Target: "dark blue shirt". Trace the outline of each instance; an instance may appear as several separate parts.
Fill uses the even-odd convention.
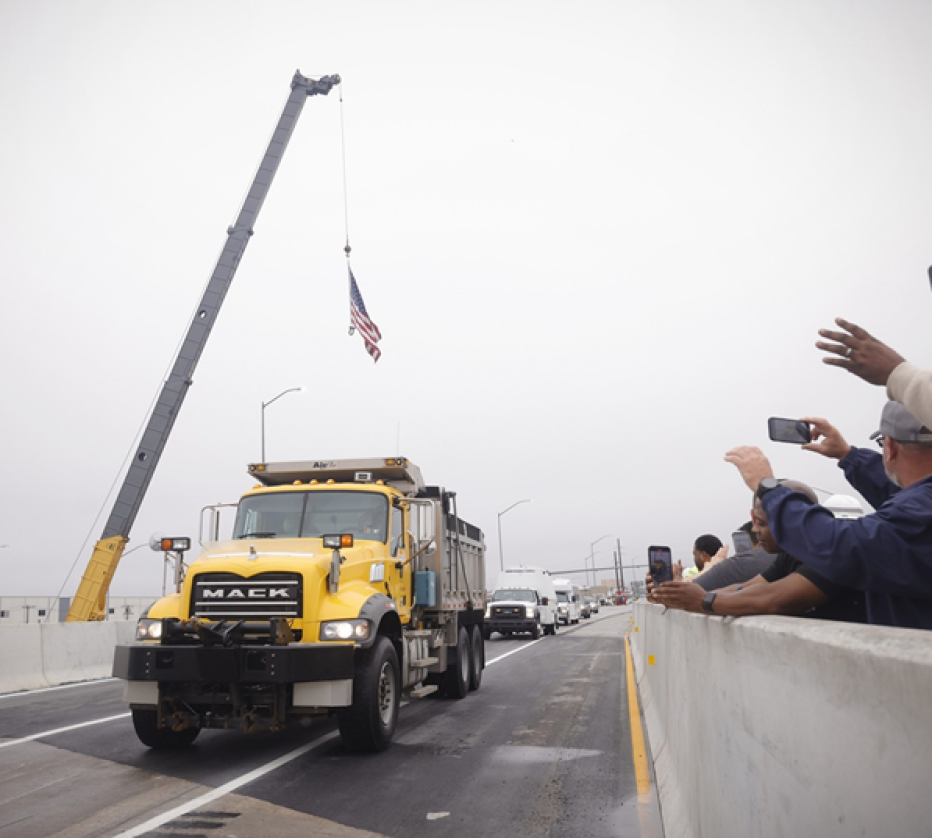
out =
[[[872,451],[852,447],[849,453],[839,464],[849,482],[877,511],[860,519],[836,519],[828,509],[812,503],[806,496],[783,487],[767,492],[762,501],[770,528],[779,546],[831,581],[866,593],[868,619],[870,623],[911,628],[932,629],[932,475],[900,491],[885,475],[881,455]]]

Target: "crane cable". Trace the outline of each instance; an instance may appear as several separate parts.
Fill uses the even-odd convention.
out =
[[[345,242],[344,251],[347,262],[349,290],[351,295],[352,273],[350,262],[351,249],[349,233],[348,198],[346,167],[346,152],[343,95],[343,86],[342,81],[339,89],[340,117],[341,152],[343,194],[344,204],[344,220]],[[351,315],[348,333],[351,337],[356,332]]]

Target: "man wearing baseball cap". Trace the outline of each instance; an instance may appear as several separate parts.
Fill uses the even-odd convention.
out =
[[[802,419],[811,425],[813,442],[802,447],[838,461],[848,481],[877,511],[856,519],[837,519],[832,512],[775,481],[770,463],[758,447],[743,446],[730,450],[724,458],[738,468],[745,481],[760,500],[776,540],[783,549],[831,581],[866,592],[868,619],[870,623],[932,630],[932,432],[899,403],[891,401],[884,406],[879,429],[872,437],[882,448],[879,452],[849,445],[837,429],[824,419],[811,417]]]

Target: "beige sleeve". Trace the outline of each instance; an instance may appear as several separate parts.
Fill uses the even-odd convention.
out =
[[[911,362],[905,361],[896,367],[890,375],[887,384],[887,393],[889,398],[899,402],[928,428],[932,428],[932,370],[923,370]]]

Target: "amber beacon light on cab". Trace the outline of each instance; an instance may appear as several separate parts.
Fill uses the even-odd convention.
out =
[[[393,458],[252,464],[248,471],[259,483],[239,500],[231,539],[219,541],[219,509],[211,506],[203,552],[177,575],[177,591],[155,603],[139,622],[135,642],[116,647],[113,675],[125,680],[125,694],[140,741],[154,749],[191,745],[201,729],[278,730],[319,715],[336,714],[343,743],[352,750],[377,751],[387,748],[394,734],[401,699],[438,692],[459,700],[480,686],[484,665],[485,549],[482,531],[458,518],[455,492],[424,484],[418,467],[404,458]]]

